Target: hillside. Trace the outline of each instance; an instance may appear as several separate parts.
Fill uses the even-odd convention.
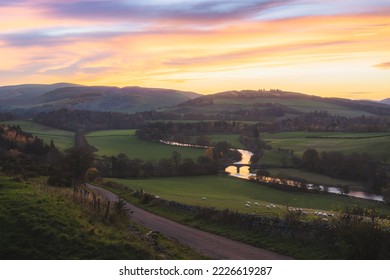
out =
[[[100,86],[83,86],[71,84],[60,83],[51,85],[25,85],[0,87],[0,110],[7,111],[42,112],[56,110],[63,108],[84,110],[99,111],[133,112],[151,110],[167,106],[172,106],[186,101],[199,96],[195,93],[168,89],[133,87],[124,87],[124,88]]]
[[[270,118],[274,119],[288,117],[316,111],[327,111],[329,114],[350,117],[384,115],[390,115],[390,106],[372,101],[359,101],[337,98],[326,98],[299,93],[276,90],[261,90],[257,91],[247,90],[241,91],[230,91],[199,97],[182,103],[167,110],[172,113],[176,113],[186,115],[189,119],[194,118],[204,119],[211,118],[227,118],[239,120],[256,120]]]
[[[390,98],[386,98],[388,99],[381,100],[380,103],[381,103],[385,104],[390,105]]]

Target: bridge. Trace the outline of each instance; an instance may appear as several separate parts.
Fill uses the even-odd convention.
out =
[[[232,166],[236,167],[237,171],[237,173],[241,173],[240,172],[241,167],[249,167],[250,170],[257,169],[261,169],[272,168],[280,167],[280,165],[274,164],[254,164],[232,163],[234,164],[226,165],[224,167],[225,170],[228,167]]]

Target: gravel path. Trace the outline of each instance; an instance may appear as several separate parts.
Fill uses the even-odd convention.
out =
[[[158,231],[169,238],[189,247],[203,255],[213,259],[244,259],[248,260],[261,259],[269,260],[274,259],[291,259],[290,257],[282,255],[263,249],[240,242],[231,240],[221,236],[196,229],[170,220],[156,215],[135,206],[133,204],[127,203],[127,207],[133,211],[131,218],[134,222],[141,224],[150,229],[156,231]],[[99,195],[111,201],[117,201],[118,196],[111,192],[105,189],[88,184],[87,187]]]

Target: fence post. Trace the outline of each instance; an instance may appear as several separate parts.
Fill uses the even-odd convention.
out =
[[[105,215],[106,219],[108,219],[110,205],[110,201],[108,201],[107,204],[106,214]]]

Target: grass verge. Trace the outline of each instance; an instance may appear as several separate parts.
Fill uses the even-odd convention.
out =
[[[69,198],[69,189],[50,188],[36,183],[28,184],[16,182],[4,177],[0,177],[0,259],[196,259],[203,258],[188,248],[177,244],[161,236],[156,240],[152,241],[147,238],[145,234],[147,230],[129,222],[129,219],[116,219],[115,223],[93,213],[80,204]]]

